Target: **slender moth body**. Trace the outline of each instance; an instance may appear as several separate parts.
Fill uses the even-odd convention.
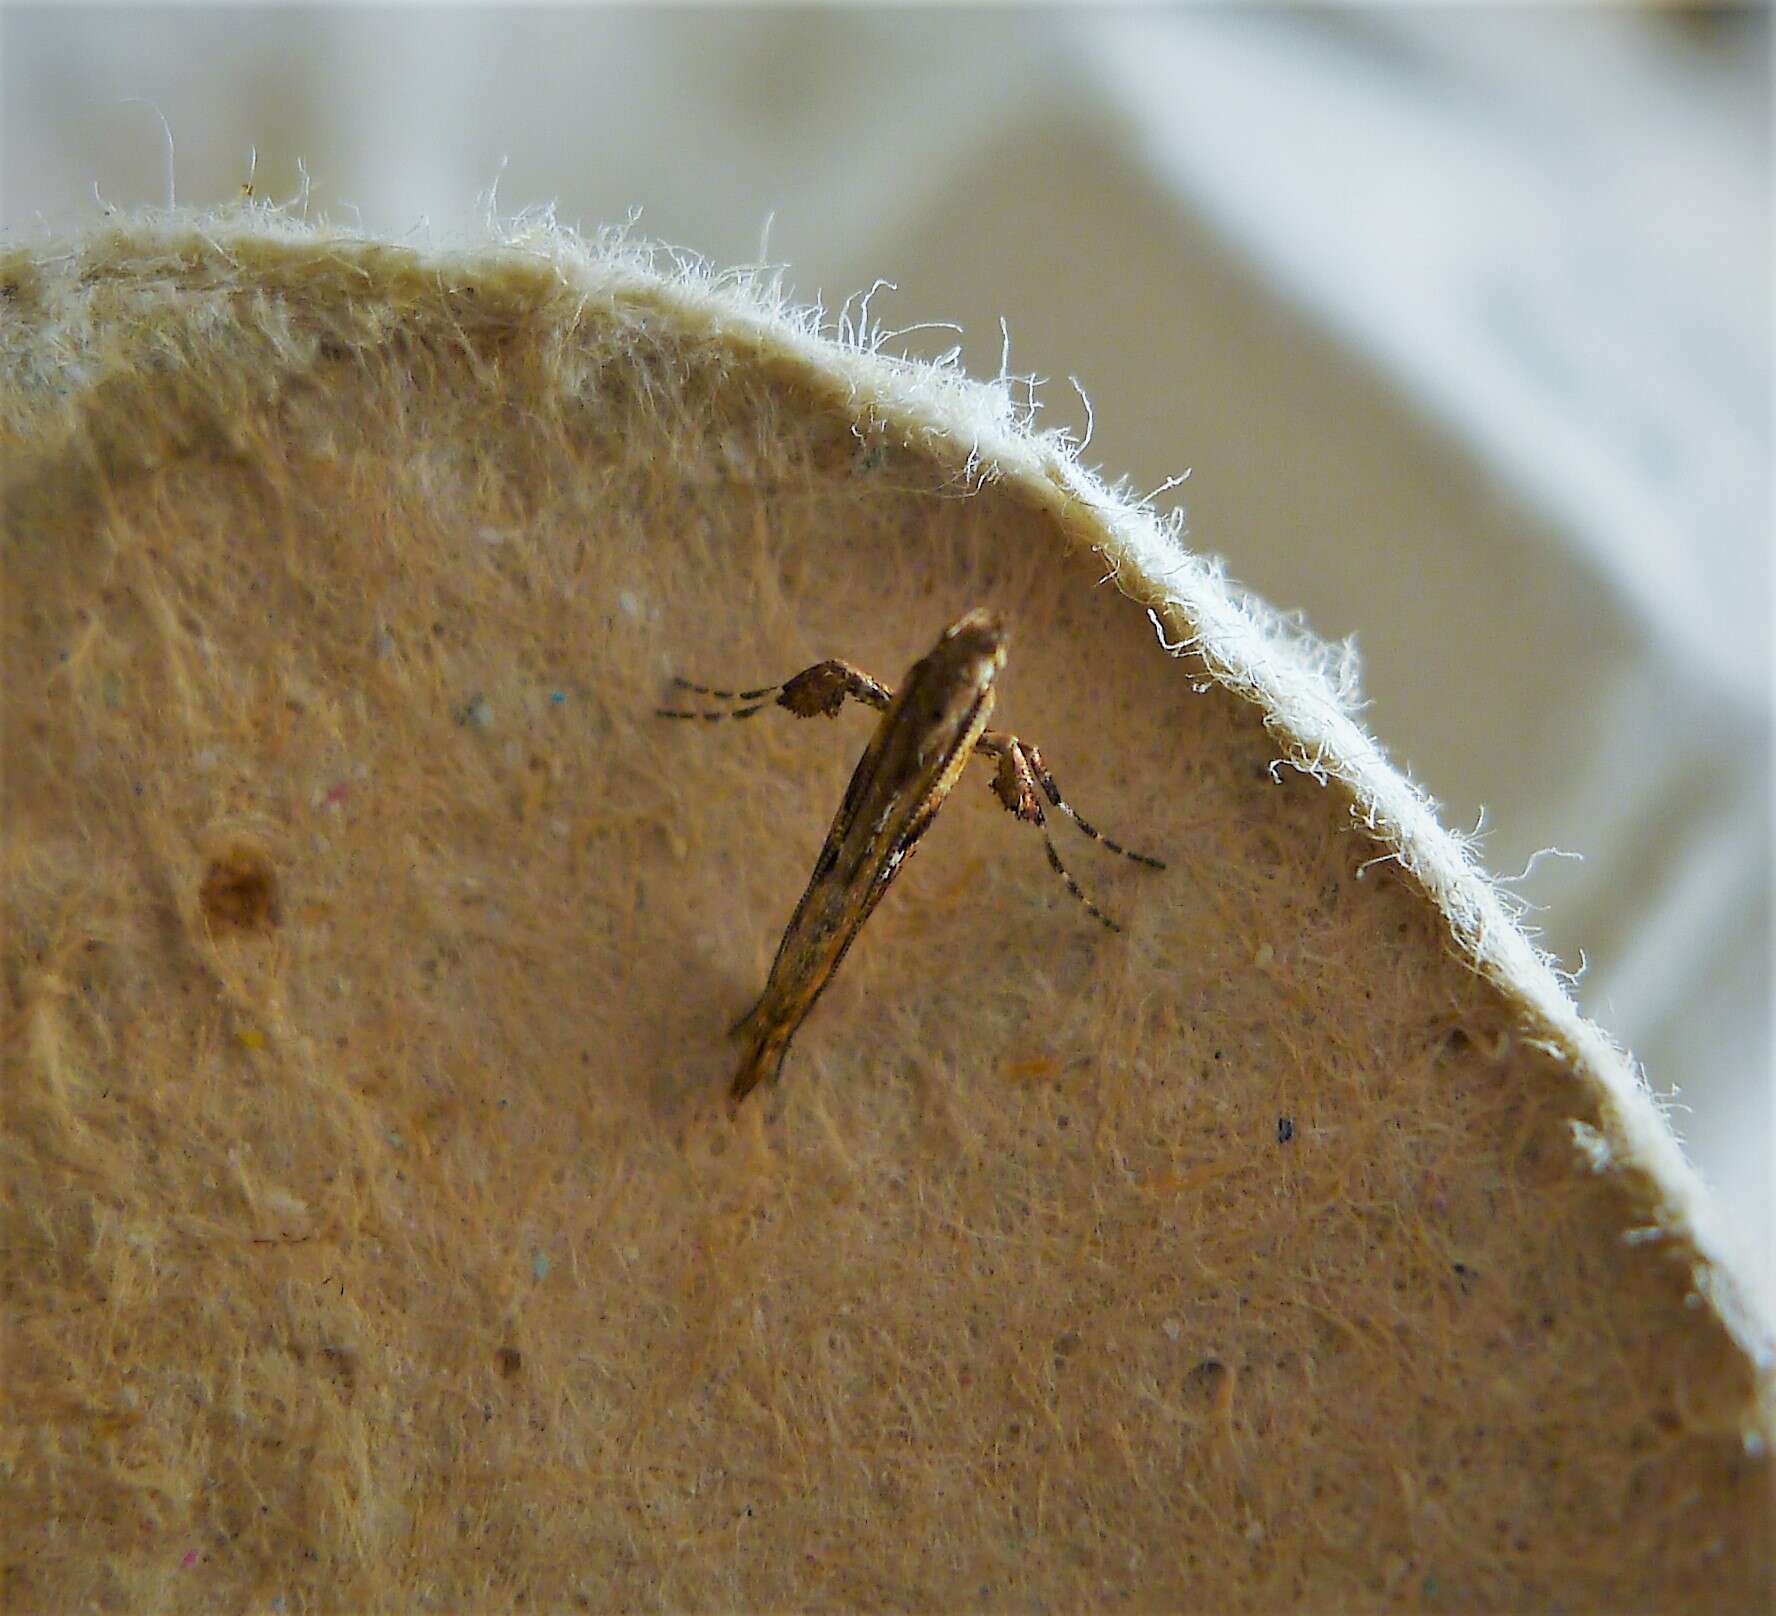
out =
[[[836,715],[848,697],[880,709],[883,715],[853,774],[803,894],[784,933],[761,998],[733,1029],[745,1048],[730,1090],[735,1102],[778,1076],[791,1041],[892,881],[977,752],[997,762],[991,788],[1010,812],[1042,829],[1051,866],[1077,899],[1104,925],[1118,929],[1081,891],[1048,838],[1043,796],[1095,840],[1137,862],[1164,869],[1162,861],[1124,848],[1089,825],[1064,801],[1036,746],[986,728],[995,702],[994,683],[1006,660],[1007,634],[999,613],[976,607],[948,627],[930,652],[909,669],[896,694],[848,663],[833,660],[814,665],[781,685],[730,692],[676,680],[681,688],[745,705],[727,713],[661,708],[662,717],[685,718],[749,717],[774,702],[799,716]]]

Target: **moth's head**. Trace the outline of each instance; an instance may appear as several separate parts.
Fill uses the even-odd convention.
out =
[[[952,666],[958,666],[977,660],[983,679],[989,682],[1004,665],[1008,642],[1008,634],[1002,616],[989,608],[977,607],[966,613],[944,631],[940,644],[944,650],[945,658]]]

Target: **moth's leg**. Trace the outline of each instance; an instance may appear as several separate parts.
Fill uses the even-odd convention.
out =
[[[1052,805],[1068,817],[1085,834],[1110,850],[1131,860],[1156,869],[1167,868],[1162,860],[1127,848],[1101,832],[1085,819],[1064,799],[1037,746],[1033,744],[1017,742],[1032,772]]]
[[[765,708],[783,687],[776,685],[743,691],[729,691],[701,685],[676,676],[672,681],[675,687],[728,702],[743,702],[748,704],[732,710],[657,708],[656,715],[667,718],[717,720],[733,718],[748,718]]]
[[[977,743],[976,750],[997,760],[991,789],[1008,811],[1021,820],[1035,825],[1041,832],[1050,866],[1072,895],[1097,920],[1114,932],[1122,928],[1094,904],[1063,864],[1049,834],[1035,770],[1030,760],[1029,750],[1017,737],[1002,732],[986,731]]]
[[[854,699],[878,710],[887,710],[893,693],[868,673],[842,660],[830,659],[808,668],[785,683],[776,701],[798,717],[837,716],[847,699]]]
[[[663,708],[655,710],[662,717],[716,720],[727,718],[747,718],[772,705],[780,705],[799,717],[837,715],[848,697],[880,710],[888,707],[892,692],[868,674],[841,660],[831,659],[809,667],[783,683],[749,690],[726,690],[700,685],[680,677],[673,680],[675,687],[720,700],[746,704],[730,711]]]

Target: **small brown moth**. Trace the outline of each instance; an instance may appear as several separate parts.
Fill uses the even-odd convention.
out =
[[[1094,840],[1137,862],[1163,870],[1162,860],[1129,850],[1097,831],[1064,800],[1036,745],[986,727],[995,701],[994,682],[1005,662],[1007,634],[999,614],[976,607],[946,629],[931,652],[910,668],[897,694],[844,660],[824,660],[779,685],[730,692],[675,679],[677,687],[742,706],[729,711],[657,710],[664,718],[747,718],[775,703],[801,717],[837,715],[849,697],[881,710],[884,714],[855,770],[801,900],[786,928],[761,999],[732,1030],[746,1045],[731,1091],[736,1102],[779,1073],[790,1042],[863,926],[936,815],[972,756],[980,754],[997,761],[991,788],[1009,812],[1041,829],[1052,869],[1086,909],[1112,931],[1120,928],[1090,901],[1065,868],[1048,834],[1042,796]]]

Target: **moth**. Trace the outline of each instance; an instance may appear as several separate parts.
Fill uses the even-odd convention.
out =
[[[1048,831],[1044,800],[1107,849],[1153,869],[1166,868],[1162,860],[1123,847],[1090,824],[1064,799],[1037,746],[1010,733],[987,728],[995,702],[994,684],[1005,663],[1008,635],[1000,614],[976,607],[945,629],[933,649],[909,669],[896,693],[849,662],[833,659],[817,663],[779,685],[727,691],[675,678],[675,687],[738,706],[716,711],[661,707],[659,716],[676,719],[742,719],[777,704],[798,717],[836,716],[851,699],[883,713],[851,779],[805,889],[780,942],[765,988],[755,1006],[730,1030],[744,1045],[730,1094],[736,1102],[779,1075],[791,1041],[884,894],[931,824],[971,759],[981,755],[995,766],[990,788],[1009,812],[1040,829],[1053,871],[1088,912],[1112,931],[1121,929],[1088,898],[1062,862]]]

